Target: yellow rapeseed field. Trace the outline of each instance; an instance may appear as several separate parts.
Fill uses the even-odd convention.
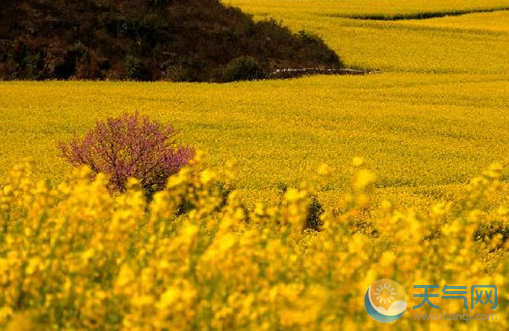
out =
[[[254,15],[255,20],[272,17],[295,31],[303,29],[318,35],[339,54],[347,66],[379,70],[366,76],[315,76],[296,79],[216,84],[201,83],[73,82],[0,82],[0,330],[321,330],[508,330],[509,290],[507,249],[509,204],[506,165],[509,161],[509,19],[508,0],[329,0],[239,0],[226,2]],[[100,119],[135,111],[181,130],[180,142],[203,150],[189,166],[170,179],[166,188],[147,203],[136,180],[131,180],[127,193],[110,195],[104,175],[93,177],[87,168],[73,170],[59,155],[57,143],[85,133]],[[413,297],[415,284],[432,284],[457,286],[487,284],[498,286],[498,307],[492,311],[487,305],[465,310],[459,300],[440,300],[440,311],[464,314],[497,314],[497,321],[414,321],[414,314],[437,312],[428,305],[413,310],[422,300]],[[396,280],[407,290],[409,308],[397,322],[386,324],[376,322],[365,312],[364,295],[372,282],[384,278]],[[324,206],[321,231],[303,230],[315,195]],[[218,181],[232,190],[226,198],[218,189]],[[179,208],[184,202],[194,207],[183,215]]]
[[[74,134],[82,135],[99,120],[126,112],[138,111],[160,121],[174,124],[181,132],[181,140],[185,143],[203,149],[208,155],[208,161],[212,168],[221,169],[227,160],[237,160],[239,169],[238,186],[251,201],[275,198],[278,185],[283,183],[293,186],[306,179],[322,161],[335,169],[331,182],[323,193],[333,204],[337,191],[344,187],[347,180],[343,165],[356,156],[364,157],[379,177],[376,186],[384,197],[388,194],[409,204],[457,192],[458,187],[494,161],[507,162],[509,155],[509,145],[500,142],[509,141],[506,122],[509,100],[508,77],[501,75],[441,75],[385,73],[365,76],[340,76],[310,77],[297,80],[226,84],[195,84],[83,82],[0,83],[1,114],[0,168],[7,172],[13,164],[25,157],[32,157],[36,163],[35,176],[58,181],[71,167],[60,157],[56,142],[70,140]]]
[[[507,330],[509,264],[503,255],[508,246],[504,241],[508,211],[507,186],[501,180],[502,165],[494,164],[471,182],[454,202],[437,202],[427,211],[399,210],[386,200],[380,208],[370,209],[370,190],[376,177],[359,157],[352,161],[350,187],[339,199],[336,208],[326,210],[319,219],[323,222],[320,232],[303,231],[311,196],[330,179],[331,169],[323,164],[309,182],[286,192],[278,205],[257,204],[250,212],[244,208],[237,192],[233,190],[225,200],[215,183],[219,180],[229,186],[235,179],[230,166],[220,175],[203,167],[199,153],[192,165],[169,179],[166,189],[156,194],[152,202],[147,204],[136,180],[130,181],[128,191],[121,195],[109,195],[106,177],[100,175],[93,179],[88,168],[77,169],[67,182],[56,185],[33,181],[30,164],[17,165],[4,180],[0,192],[0,287],[0,325],[9,323],[8,330],[311,330],[476,330]],[[434,308],[413,309],[392,325],[378,323],[365,313],[362,297],[369,285],[380,278],[395,279],[410,292],[413,284],[461,285],[488,284],[498,287],[498,305],[495,311],[487,305],[465,310],[460,301],[441,300],[442,311],[483,316],[496,312],[497,320],[468,322],[440,321],[415,322],[413,314],[434,313]],[[179,207],[184,201],[195,206],[188,214],[179,215]],[[421,300],[408,294],[408,307],[415,307]]]
[[[248,12],[259,14],[272,17],[278,17],[278,15],[298,15],[302,14],[307,15],[351,17],[359,18],[372,16],[387,19],[412,16],[420,14],[457,14],[482,11],[492,11],[507,10],[509,6],[508,2],[504,0],[414,0],[410,1],[404,0],[223,0],[223,3],[232,4],[241,8]]]
[[[476,14],[475,10],[505,8],[509,7],[509,1],[462,1],[450,0],[446,1],[434,0],[413,1],[375,0],[318,1],[300,0],[239,0],[225,2],[239,7],[245,11],[254,14],[255,19],[273,18],[296,31],[303,29],[315,33],[324,39],[326,43],[339,53],[348,66],[377,69],[388,72],[451,73],[470,73],[497,74],[509,72],[509,61],[506,60],[509,47],[509,34],[501,32],[509,25],[506,13],[498,11],[482,15]],[[368,20],[345,18],[365,15],[370,16],[386,15],[388,19],[397,14],[408,15],[428,14],[432,16],[455,11],[472,11],[475,13],[455,17],[434,18],[423,20]],[[463,22],[447,29],[439,29],[442,21],[446,27],[457,22]]]
[[[509,32],[509,11],[498,11],[500,12],[486,13],[475,13],[467,15],[444,17],[445,18],[430,19],[425,21],[425,26],[431,28],[433,27],[445,29],[452,29],[462,31],[467,31],[471,33],[483,34],[495,36],[503,36],[503,34],[493,34],[493,32]],[[422,20],[417,20],[406,20],[401,23],[418,26],[423,26]]]

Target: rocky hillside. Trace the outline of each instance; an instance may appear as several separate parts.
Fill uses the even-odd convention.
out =
[[[320,68],[342,68],[340,58],[318,38],[304,32],[294,33],[272,20],[257,22],[236,8],[228,7],[214,0],[3,0],[0,14],[0,79],[123,79],[146,80],[201,81],[228,81],[242,79],[262,78],[278,69],[315,67]]]

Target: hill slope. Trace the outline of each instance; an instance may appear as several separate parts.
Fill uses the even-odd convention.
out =
[[[224,71],[229,62],[240,56],[254,56],[265,75],[278,68],[296,68],[311,67],[340,68],[341,64],[339,57],[318,38],[303,32],[294,34],[274,21],[256,22],[236,8],[226,7],[215,0],[125,0],[120,2],[111,0],[4,0],[0,13],[0,79],[113,79],[211,81],[220,81],[224,79]]]

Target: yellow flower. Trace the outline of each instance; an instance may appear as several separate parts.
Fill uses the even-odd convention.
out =
[[[376,178],[375,174],[370,171],[365,169],[361,169],[356,173],[353,184],[354,189],[358,190],[360,191],[365,189],[366,187],[374,182]]]
[[[360,167],[364,165],[365,163],[365,162],[364,158],[360,157],[356,157],[354,158],[353,158],[352,162],[352,166],[356,167]]]
[[[179,298],[180,291],[179,291],[174,288],[170,288],[164,292],[161,297],[158,303],[160,309],[161,308],[165,308],[169,307],[176,302]]]
[[[200,176],[201,182],[205,185],[215,179],[216,175],[213,171],[207,169],[202,172]]]
[[[230,249],[234,246],[237,241],[234,234],[229,233],[221,237],[219,244],[219,249],[222,251],[226,251]]]
[[[38,269],[41,262],[41,261],[39,258],[35,257],[33,258],[31,258],[28,262],[28,266],[27,264],[26,271],[27,275],[30,275],[34,273]]]
[[[329,176],[331,173],[331,168],[326,164],[321,164],[318,169],[318,174],[322,176]]]

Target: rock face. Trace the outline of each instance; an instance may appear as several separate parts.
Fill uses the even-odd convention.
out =
[[[339,57],[318,38],[302,31],[296,34],[272,20],[256,22],[236,8],[227,7],[214,0],[2,0],[0,14],[0,79],[112,79],[202,81],[223,81],[225,69],[231,61],[239,57],[252,57],[265,75],[279,69],[312,67],[334,69],[343,67]]]

